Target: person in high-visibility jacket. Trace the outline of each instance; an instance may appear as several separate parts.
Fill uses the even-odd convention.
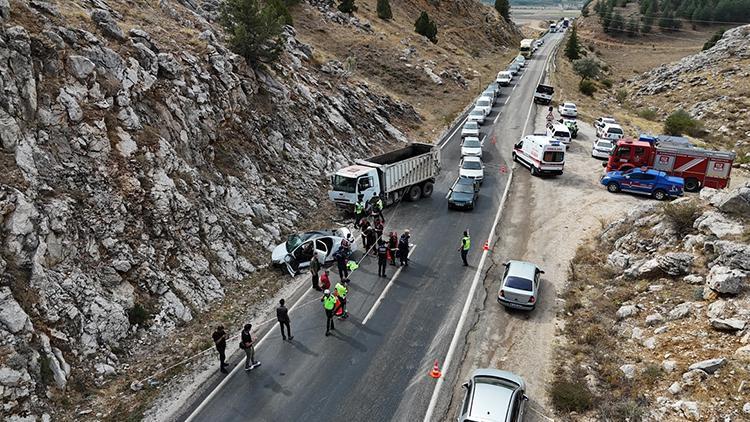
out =
[[[343,279],[335,285],[336,294],[338,297],[340,302],[339,307],[341,311],[340,314],[341,314],[340,318],[345,320],[348,316],[348,312],[346,310],[346,297],[348,293],[348,288],[347,288],[349,280],[347,279]],[[338,314],[339,309],[336,309],[335,314]]]
[[[331,294],[330,290],[325,290],[321,301],[323,304],[326,315],[327,320],[326,325],[326,330],[325,335],[330,337],[330,331],[335,330],[333,318],[334,314],[334,309],[336,302],[336,297]]]
[[[359,195],[358,199],[354,206],[355,220],[355,227],[359,227],[361,221],[364,217],[365,211],[365,203],[363,199],[363,195]]]
[[[463,266],[468,266],[467,257],[469,251],[471,247],[471,240],[468,231],[464,231],[459,250],[461,253],[461,257],[463,261]]]

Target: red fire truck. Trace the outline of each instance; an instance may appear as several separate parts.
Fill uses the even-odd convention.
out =
[[[620,140],[612,151],[606,164],[606,171],[623,171],[644,166],[667,172],[669,175],[682,177],[685,182],[685,191],[697,191],[705,186],[718,189],[726,187],[729,183],[731,170],[736,154],[731,152],[713,151],[695,147],[688,143],[681,143],[666,141],[660,141],[650,136],[641,136],[638,140],[627,138]]]

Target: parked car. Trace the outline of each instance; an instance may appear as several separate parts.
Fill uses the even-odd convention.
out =
[[[511,83],[513,76],[512,72],[506,71],[501,71],[497,74],[496,81],[500,86],[507,86]]]
[[[475,421],[488,422],[522,422],[524,418],[528,398],[525,393],[526,388],[524,380],[511,372],[488,368],[480,368],[473,371],[469,380],[461,386],[466,390],[458,419],[459,422],[471,422]]]
[[[463,126],[461,133],[461,137],[463,138],[471,136],[475,137],[479,137],[480,128],[478,123],[475,121],[466,121]]]
[[[490,97],[482,96],[476,101],[475,105],[475,109],[481,109],[485,112],[485,116],[489,115],[491,113],[493,104],[493,99]]]
[[[526,310],[533,310],[537,303],[539,297],[540,281],[540,276],[545,273],[534,264],[523,261],[512,260],[504,263],[505,269],[502,278],[501,284],[497,299],[500,304],[507,308],[512,308]]]
[[[302,269],[309,267],[309,262],[312,258],[315,251],[326,263],[334,261],[333,255],[339,248],[344,241],[348,242],[350,248],[352,252],[356,251],[356,246],[353,235],[348,228],[343,227],[338,229],[312,231],[296,234],[289,235],[284,243],[277,245],[272,252],[272,264],[283,267],[292,275],[297,273]]]
[[[617,123],[615,119],[611,117],[600,117],[595,120],[594,125],[595,129],[597,132],[606,124],[615,124]]]
[[[593,141],[591,156],[595,158],[599,158],[608,159],[610,154],[615,146],[615,141],[604,139],[597,138]]]
[[[624,137],[624,131],[620,125],[616,124],[604,124],[601,129],[597,130],[597,137],[600,138],[607,139],[615,141],[620,139]]]
[[[577,119],[564,118],[560,120],[560,122],[565,125],[568,129],[572,138],[575,139],[577,138],[578,130]]]
[[[458,177],[450,189],[447,197],[449,209],[474,209],[477,200],[479,195],[479,184],[475,179],[464,177]]]
[[[481,184],[483,181],[484,171],[484,166],[482,162],[480,157],[474,156],[466,156],[461,159],[459,173],[459,177],[466,177],[471,178],[475,180]]]
[[[469,114],[467,118],[467,121],[472,122],[470,121],[476,122],[480,124],[484,124],[486,115],[485,110],[477,107],[475,107]]]
[[[577,108],[575,104],[571,102],[565,102],[558,106],[558,111],[561,116],[574,118],[577,117]]]
[[[498,97],[499,97],[499,94],[494,88],[490,87],[488,87],[483,91],[482,96],[483,97],[491,98],[493,100],[492,101],[493,106],[496,102]]]
[[[482,148],[483,146],[479,138],[475,137],[468,137],[463,140],[461,146],[461,156],[473,156],[482,157]]]
[[[561,142],[567,146],[571,141],[571,134],[567,126],[563,124],[559,123],[555,123],[548,127],[546,135],[555,139]]]
[[[605,174],[601,180],[601,184],[607,187],[608,191],[614,193],[623,191],[640,194],[649,195],[658,200],[662,200],[673,197],[678,197],[683,195],[684,187],[684,181],[682,177],[670,176],[665,172],[646,168],[636,168],[624,172],[618,171],[612,171]]]
[[[525,67],[526,63],[526,58],[522,55],[519,54],[514,60],[514,63],[519,65],[520,69],[521,68]]]
[[[487,90],[491,89],[495,91],[495,95],[496,99],[500,97],[501,93],[501,88],[500,84],[496,82],[493,82],[489,84]]]
[[[508,71],[514,75],[514,76],[519,73],[520,69],[520,67],[518,64],[514,63],[511,63],[507,69],[507,71]]]

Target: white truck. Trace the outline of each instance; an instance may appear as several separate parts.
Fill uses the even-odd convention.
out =
[[[549,136],[541,134],[525,135],[520,141],[514,145],[512,155],[513,160],[529,168],[532,175],[538,176],[546,174],[557,175],[563,174],[566,147],[557,140]]]
[[[332,188],[329,192],[329,198],[340,207],[352,210],[360,194],[366,202],[375,195],[382,195],[385,205],[390,205],[403,199],[414,201],[431,196],[435,179],[440,170],[440,150],[432,144],[412,143],[407,146],[390,152],[363,160],[356,160],[355,164],[338,170],[331,177]]]
[[[539,104],[549,105],[551,103],[554,92],[554,87],[542,84],[539,84],[537,87],[533,96],[534,103]]]

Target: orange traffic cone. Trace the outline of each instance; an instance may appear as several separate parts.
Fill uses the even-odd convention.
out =
[[[438,360],[435,360],[434,365],[432,369],[429,373],[429,376],[436,379],[441,377],[442,375],[438,365]]]
[[[489,249],[488,241],[487,243],[486,241],[483,247],[483,250],[488,251]]]

